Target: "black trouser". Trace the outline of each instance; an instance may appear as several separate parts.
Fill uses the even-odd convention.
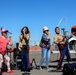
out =
[[[29,46],[23,46],[21,53],[22,66],[22,70],[23,69],[27,70],[28,69],[30,65],[28,64],[30,63],[29,60]]]

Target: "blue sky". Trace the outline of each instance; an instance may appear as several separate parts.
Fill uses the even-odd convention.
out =
[[[41,37],[42,33],[42,29],[45,25],[46,26],[49,28],[51,35],[51,37],[52,39],[55,34],[54,30],[56,26],[57,26],[61,19],[65,18],[65,20],[62,20],[59,26],[60,28],[64,28],[68,31],[70,31],[72,26],[75,25],[76,25],[76,0],[0,0],[0,28],[1,26],[6,29],[8,29],[11,33],[12,31],[12,36],[11,34],[13,41],[13,42],[17,42],[19,38],[20,33],[20,29],[21,31],[22,27],[27,26],[28,26],[28,27],[30,31],[30,40],[39,41]]]

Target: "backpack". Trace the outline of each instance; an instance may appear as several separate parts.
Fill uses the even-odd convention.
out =
[[[41,38],[39,45],[41,48],[43,45],[43,38]]]
[[[44,41],[43,38],[44,37],[42,37],[39,44],[40,47],[43,47],[43,42],[45,44],[45,48],[50,49],[50,45],[49,41]]]

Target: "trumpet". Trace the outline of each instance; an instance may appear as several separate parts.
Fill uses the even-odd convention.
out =
[[[76,36],[75,35],[69,39],[68,42],[68,49],[71,50],[76,50]]]
[[[71,31],[72,35],[73,35],[68,41],[68,49],[71,50],[75,50],[76,52],[76,25],[74,26],[72,26]]]

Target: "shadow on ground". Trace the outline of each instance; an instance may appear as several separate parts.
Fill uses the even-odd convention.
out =
[[[23,75],[31,75],[31,73],[24,72],[24,73],[21,74]]]

